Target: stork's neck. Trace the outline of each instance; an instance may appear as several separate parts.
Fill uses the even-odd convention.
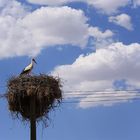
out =
[[[34,62],[31,58],[31,63],[33,66]]]

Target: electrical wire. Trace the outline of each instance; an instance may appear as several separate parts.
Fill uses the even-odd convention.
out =
[[[66,101],[63,101],[63,103],[94,103],[101,102],[99,103],[104,102],[114,102],[135,100],[140,100],[140,95],[139,91],[135,90],[114,90],[113,92],[111,91],[95,91],[91,90],[93,91],[68,91],[66,93]],[[86,100],[80,100],[83,99],[86,98]],[[87,97],[84,96],[91,96],[89,97],[85,98]],[[70,96],[67,97],[67,95],[68,95]],[[74,93],[72,92],[77,92],[75,93]],[[124,94],[121,93],[125,92],[124,93]],[[103,99],[106,98],[108,99]],[[97,100],[92,100],[95,99]],[[78,92],[80,93],[76,93]],[[101,93],[103,94],[100,94]],[[114,94],[115,93],[117,94]],[[118,94],[120,95],[117,95]]]
[[[77,99],[86,98],[93,99],[106,98],[127,98],[125,97],[130,98],[134,98],[135,97],[140,98],[140,95],[116,95],[118,96],[114,95],[116,96],[108,95],[102,95],[104,96],[98,95],[100,96],[93,96],[87,97],[83,96],[73,97],[66,97],[66,99]]]
[[[140,90],[107,90],[109,91],[105,90],[84,90],[86,91],[82,90],[72,90],[68,91],[63,91],[63,93],[71,94],[72,93],[88,93],[95,92],[93,93],[104,92],[108,92],[106,93],[113,92],[140,92]]]
[[[70,104],[81,103],[99,103],[97,102],[101,103],[105,102],[103,103],[107,102],[105,103],[110,102],[116,102],[125,101],[129,101],[140,100],[140,98],[134,98],[132,99],[117,99],[111,100],[107,99],[99,100],[92,100],[78,101],[63,101],[62,103]]]

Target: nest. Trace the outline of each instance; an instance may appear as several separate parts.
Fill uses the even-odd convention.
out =
[[[12,77],[8,80],[7,87],[8,85],[7,98],[9,106],[9,110],[15,115],[19,118],[19,115],[22,116],[22,119],[27,120],[29,120],[31,116],[31,109],[30,107],[31,101],[34,97],[35,101],[35,116],[36,120],[41,118],[45,116],[46,117],[48,117],[48,112],[55,107],[61,102],[62,98],[62,94],[61,89],[60,80],[59,78],[55,78],[52,76],[45,75],[31,76],[28,75],[24,76]]]

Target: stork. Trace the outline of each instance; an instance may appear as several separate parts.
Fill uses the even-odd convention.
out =
[[[37,64],[37,63],[34,58],[32,60],[31,58],[31,63],[23,69],[21,73],[20,72],[20,76],[23,75],[31,74],[29,73],[31,72],[33,68],[35,63]]]

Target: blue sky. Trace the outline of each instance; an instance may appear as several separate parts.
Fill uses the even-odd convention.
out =
[[[6,83],[9,77],[13,75],[18,75],[25,66],[29,63],[31,58],[34,57],[38,63],[33,70],[34,74],[44,73],[58,76],[62,79],[65,101],[76,101],[76,104],[64,103],[54,112],[50,113],[49,127],[44,129],[40,123],[37,129],[38,135],[38,140],[44,140],[48,139],[57,140],[75,140],[79,139],[84,140],[139,140],[140,138],[140,111],[139,107],[140,103],[139,97],[140,83],[139,85],[140,77],[139,73],[140,67],[140,41],[139,37],[140,27],[140,0],[66,0],[0,0],[0,69],[1,80],[0,83],[0,93],[6,93]],[[30,135],[29,129],[29,125],[22,123],[18,120],[12,120],[6,100],[0,100],[1,107],[0,111],[1,117],[0,121],[1,139],[8,140],[22,140],[29,139]],[[72,92],[68,93],[68,91],[84,91],[86,92]],[[97,91],[88,93],[85,91]],[[75,94],[81,94],[81,98]],[[119,92],[114,90],[124,90]],[[136,92],[126,92],[129,90]]]

